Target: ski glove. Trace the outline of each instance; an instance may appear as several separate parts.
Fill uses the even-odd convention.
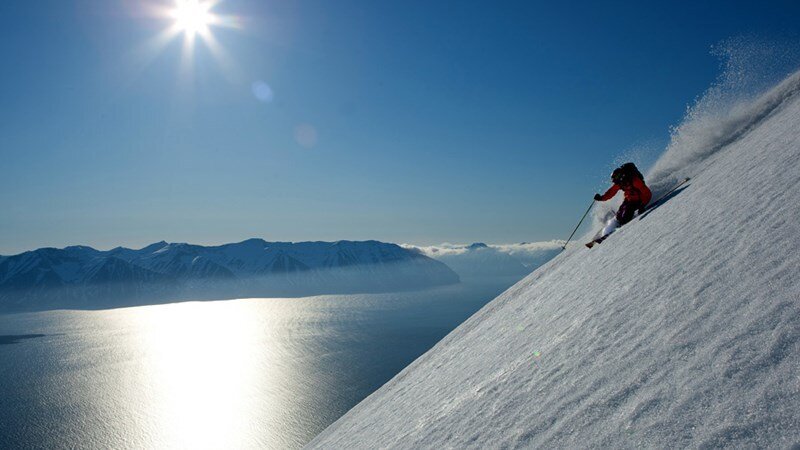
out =
[[[594,196],[594,200],[597,201],[601,201],[602,199],[602,195],[600,194],[595,194]]]

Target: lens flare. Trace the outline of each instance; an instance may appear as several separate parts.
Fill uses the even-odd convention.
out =
[[[313,126],[309,124],[300,124],[295,127],[294,132],[294,136],[297,143],[301,146],[308,149],[312,148],[317,144],[318,138],[317,130]]]
[[[254,96],[261,102],[268,103],[272,101],[274,97],[274,94],[270,86],[266,82],[262,81],[257,81],[252,84],[252,91]]]

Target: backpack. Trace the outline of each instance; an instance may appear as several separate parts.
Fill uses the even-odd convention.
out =
[[[619,167],[620,171],[630,177],[630,179],[634,178],[638,178],[644,182],[644,178],[642,174],[635,165],[634,163],[628,162]]]

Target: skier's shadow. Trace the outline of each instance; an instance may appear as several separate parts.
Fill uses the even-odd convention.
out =
[[[655,210],[679,194],[690,186],[690,183],[676,190],[657,202],[657,203],[648,208],[642,215],[638,216],[638,220],[642,220]]]

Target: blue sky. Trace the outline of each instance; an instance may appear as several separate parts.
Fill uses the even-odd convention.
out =
[[[719,61],[709,53],[711,46],[731,36],[754,35],[770,39],[797,39],[800,6],[795,2],[571,2],[437,2],[410,0],[401,2],[277,0],[223,0],[212,12],[237,17],[240,28],[212,28],[225,57],[220,61],[198,40],[190,67],[182,64],[181,36],[154,53],[141,50],[171,21],[146,14],[134,0],[44,0],[0,2],[0,175],[0,255],[39,247],[84,244],[105,248],[121,245],[136,247],[159,240],[217,244],[258,236],[270,240],[372,239],[423,244],[444,242],[522,242],[566,237],[596,190],[603,190],[612,161],[634,148],[663,149],[670,125],[678,124],[688,104],[708,87],[719,71]],[[269,84],[273,99],[266,103],[254,97],[253,82]]]

